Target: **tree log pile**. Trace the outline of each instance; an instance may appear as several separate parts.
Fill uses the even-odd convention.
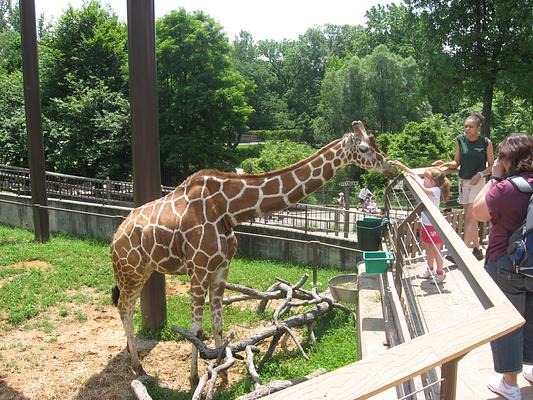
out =
[[[274,300],[283,300],[276,308],[273,315],[273,320],[270,326],[259,329],[240,341],[232,343],[234,334],[230,333],[225,343],[220,348],[210,348],[200,339],[187,330],[176,326],[171,327],[173,331],[178,333],[195,345],[203,359],[212,360],[209,364],[207,372],[201,377],[192,397],[193,400],[201,400],[203,391],[207,388],[205,400],[213,399],[216,379],[234,364],[236,358],[245,359],[248,372],[254,385],[254,390],[246,395],[242,396],[237,400],[251,400],[260,398],[275,392],[325,373],[322,368],[306,376],[291,380],[273,381],[265,385],[261,385],[261,380],[257,372],[272,355],[284,335],[291,338],[300,352],[303,358],[309,359],[303,347],[292,332],[294,328],[307,328],[311,344],[315,349],[316,343],[314,331],[314,321],[320,316],[336,308],[355,315],[351,309],[334,301],[329,292],[317,293],[316,289],[309,291],[302,288],[308,278],[306,273],[296,284],[292,285],[288,282],[278,278],[276,282],[264,292],[237,284],[227,283],[225,288],[241,294],[223,299],[223,304],[231,304],[236,302],[256,299],[260,300],[257,310],[258,314],[264,311],[269,301]],[[137,379],[131,382],[138,399],[149,400],[149,396],[145,389],[141,388],[144,381]],[[254,354],[259,352],[258,344],[270,338],[270,343],[267,350],[258,363],[256,368],[254,362]],[[296,307],[310,307],[299,314],[283,319],[286,314]]]

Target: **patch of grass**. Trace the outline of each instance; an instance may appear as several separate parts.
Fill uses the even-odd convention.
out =
[[[59,306],[58,313],[59,316],[65,318],[63,317],[67,317],[69,313],[68,308],[64,305],[63,304]]]
[[[15,372],[19,370],[19,368],[16,362],[12,360],[10,360],[4,363],[4,370],[7,372]]]
[[[77,321],[79,322],[83,322],[87,320],[87,318],[86,314],[79,310],[75,310],[74,312],[74,316]]]
[[[35,327],[43,332],[48,334],[54,331],[55,327],[48,317],[43,317],[43,318],[36,322]]]
[[[33,233],[29,231],[0,225],[0,276],[13,278],[0,287],[0,301],[7,315],[7,324],[12,325],[18,325],[44,311],[52,306],[69,299],[66,294],[66,290],[76,290],[86,287],[92,288],[99,292],[108,292],[113,284],[113,275],[109,255],[109,245],[101,242],[86,240],[82,240],[60,235],[54,236],[47,243],[38,243],[33,238]],[[12,264],[37,260],[45,262],[52,266],[49,270],[45,271],[33,268],[26,269],[12,268]],[[83,302],[79,296],[74,297]]]

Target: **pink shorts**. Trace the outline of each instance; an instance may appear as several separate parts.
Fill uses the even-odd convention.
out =
[[[425,243],[438,245],[442,244],[442,241],[434,229],[433,226],[429,225],[423,225],[421,229],[421,240]]]

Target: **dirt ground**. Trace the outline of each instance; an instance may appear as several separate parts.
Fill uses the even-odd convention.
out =
[[[116,307],[109,305],[101,306],[94,300],[92,304],[68,304],[53,308],[19,328],[8,330],[0,330],[0,400],[16,400],[29,399],[36,400],[71,399],[90,400],[124,399],[134,396],[129,384],[135,377],[130,368],[130,358],[125,349],[126,339]],[[160,386],[171,390],[190,391],[189,378],[191,346],[188,342],[161,342],[136,338],[145,371],[152,376],[157,376]],[[239,364],[230,369],[229,383],[242,379],[245,366],[238,360]],[[174,281],[168,295],[187,292],[188,284]],[[237,340],[247,335],[251,329],[237,328]],[[97,300],[99,295],[87,290],[87,295]],[[200,374],[204,371],[207,364],[201,359]]]

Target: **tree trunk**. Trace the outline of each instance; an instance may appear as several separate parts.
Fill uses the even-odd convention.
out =
[[[490,138],[490,131],[492,120],[492,105],[494,93],[494,88],[496,79],[494,75],[489,80],[484,88],[483,97],[483,106],[482,113],[485,118],[481,129],[481,133],[488,138]]]

